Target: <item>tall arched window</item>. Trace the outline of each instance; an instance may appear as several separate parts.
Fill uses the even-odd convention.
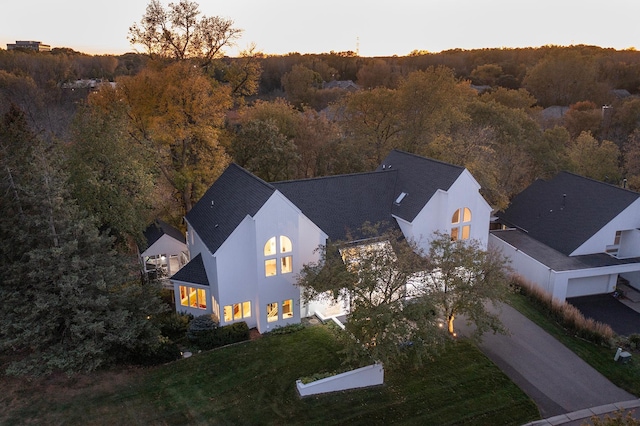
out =
[[[280,238],[272,237],[266,242],[264,247],[265,265],[265,277],[278,275],[278,269],[280,274],[292,273],[292,265],[292,243],[289,237],[282,235],[278,237]]]
[[[451,237],[452,241],[461,240],[466,240],[470,238],[470,230],[472,217],[471,210],[466,207],[456,210],[454,213],[451,220]]]

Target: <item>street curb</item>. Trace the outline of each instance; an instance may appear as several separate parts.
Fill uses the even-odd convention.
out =
[[[592,417],[615,412],[615,411],[636,408],[640,407],[640,399],[635,399],[633,400],[619,402],[581,410],[556,416],[549,418],[528,423],[522,426],[551,426],[560,425],[577,420],[588,419]]]

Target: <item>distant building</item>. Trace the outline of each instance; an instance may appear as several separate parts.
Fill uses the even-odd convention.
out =
[[[39,41],[16,41],[16,44],[7,44],[7,50],[22,49],[27,49],[36,51],[47,52],[52,50],[50,45],[43,44]]]

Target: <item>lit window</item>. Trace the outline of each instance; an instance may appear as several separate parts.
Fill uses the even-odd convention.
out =
[[[251,317],[251,301],[245,301],[247,302],[238,303],[231,305],[227,305],[223,307],[224,321],[229,322],[233,320],[237,320]]]
[[[456,210],[452,216],[451,223],[451,240],[455,241],[459,239],[466,240],[470,238],[470,224],[472,217],[471,210],[466,207]]]
[[[233,318],[232,313],[232,307],[231,305],[227,305],[223,307],[224,321],[227,322],[232,321]]]
[[[465,240],[469,239],[470,237],[470,226],[468,225],[466,225],[462,227],[462,239]]]
[[[294,300],[291,299],[283,301],[282,307],[283,315],[283,319],[290,318],[294,317],[293,316],[293,301]]]
[[[202,289],[198,289],[197,291],[198,303],[198,308],[202,309],[206,309],[207,305],[206,298],[206,290]]]
[[[283,274],[292,272],[292,258],[291,256],[281,257],[281,273]]]
[[[207,309],[207,293],[205,289],[200,289],[192,287],[186,286],[179,286],[180,296],[180,303],[182,306],[186,306],[194,308],[203,309]]]
[[[242,315],[241,304],[234,304],[233,307],[233,316],[234,320],[242,319]]]
[[[453,215],[452,220],[452,224],[456,224],[460,222],[460,209],[458,209]]]
[[[276,259],[269,259],[265,261],[265,276],[267,276],[267,277],[276,275],[277,271],[276,270]]]
[[[471,211],[470,209],[465,207],[463,211],[464,211],[463,216],[463,222],[470,222],[471,220]]]
[[[267,321],[270,322],[274,322],[278,320],[278,303],[274,302],[274,303],[267,304]]]
[[[276,238],[272,236],[267,242],[264,247],[264,256],[268,256],[275,255],[276,253]]]
[[[280,236],[280,248],[281,248],[280,252],[283,253],[287,253],[292,251],[292,245],[291,241],[288,237],[284,236]]]
[[[293,247],[291,239],[287,236],[281,235],[277,240],[275,236],[270,238],[266,243],[264,247],[264,253],[265,257],[272,257],[265,260],[265,276],[268,277],[278,275],[277,264],[280,263],[280,273],[284,274],[293,272],[292,260],[292,256],[280,256],[283,254],[293,252]]]

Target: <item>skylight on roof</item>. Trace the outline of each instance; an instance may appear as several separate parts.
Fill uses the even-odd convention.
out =
[[[408,195],[406,192],[403,192],[396,198],[395,203],[396,204],[400,204],[403,199]]]

